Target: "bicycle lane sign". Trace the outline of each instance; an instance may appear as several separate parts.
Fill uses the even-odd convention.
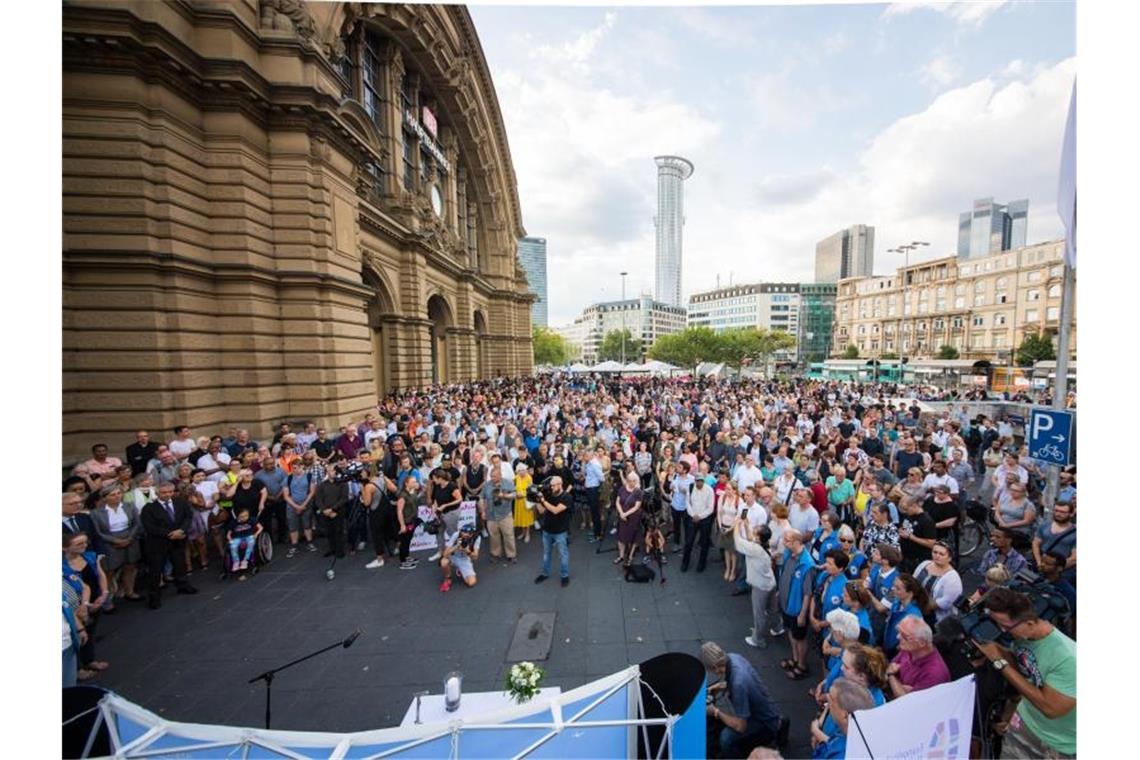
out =
[[[1044,462],[1059,466],[1069,465],[1072,434],[1072,414],[1068,411],[1043,408],[1033,408],[1030,412],[1030,426],[1028,440],[1029,456]]]

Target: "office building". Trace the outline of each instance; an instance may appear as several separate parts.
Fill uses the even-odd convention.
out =
[[[309,419],[333,431],[373,410],[388,392],[445,382],[530,374],[533,363],[530,296],[517,265],[517,241],[525,236],[506,131],[473,20],[463,5],[314,2],[125,2],[93,0],[62,5],[62,446],[65,463],[87,457],[95,441],[121,452],[139,430],[168,431],[180,423],[206,434],[241,426],[263,441],[282,420]]]
[[[1024,247],[1026,243],[1027,232],[1028,200],[1015,201],[1004,205],[994,203],[993,198],[975,199],[972,211],[963,212],[959,217],[957,256],[964,259],[981,258],[1001,251]]]
[[[797,361],[808,363],[824,361],[828,357],[832,341],[832,334],[835,312],[837,285],[826,283],[804,283],[799,286],[800,291],[799,312],[799,331],[797,345]]]
[[[531,318],[533,326],[542,327],[548,327],[547,274],[547,250],[545,238],[525,237],[519,241],[519,259],[527,278],[529,292],[535,295],[537,299],[531,307]]]
[[[815,283],[835,283],[842,279],[853,277],[871,276],[873,272],[874,240],[874,227],[861,224],[857,224],[836,233],[819,242],[816,247]]]
[[[683,201],[683,181],[693,174],[694,166],[686,159],[675,156],[658,156],[654,159],[658,168],[657,183],[657,213],[654,219],[656,232],[655,281],[654,297],[660,302],[677,307],[684,306],[681,299],[682,267],[682,233],[685,220]]]
[[[600,348],[607,333],[628,329],[632,336],[640,339],[643,352],[648,350],[659,336],[684,331],[686,324],[686,308],[663,303],[645,294],[637,298],[592,304],[586,308],[569,329],[563,328],[560,332],[567,340],[580,341],[582,360],[591,364],[597,362]],[[635,361],[641,358],[632,351],[627,354],[626,362]]]
[[[801,307],[800,285],[796,283],[774,283],[760,282],[725,287],[693,294],[689,298],[687,325],[691,327],[701,326],[710,328],[717,332],[743,328],[761,328],[766,330],[787,332],[798,338]],[[797,348],[773,354],[775,361],[794,361],[797,357]]]
[[[976,259],[946,257],[901,267],[890,276],[848,279],[838,284],[832,354],[839,357],[850,344],[857,348],[861,357],[874,358],[885,352],[917,359],[935,357],[943,344],[956,348],[961,359],[984,360],[1008,365],[1026,333],[1039,332],[1056,336],[1060,320],[1064,240],[1027,246]],[[1075,303],[1070,352],[1076,355]],[[904,276],[906,305],[904,315]]]

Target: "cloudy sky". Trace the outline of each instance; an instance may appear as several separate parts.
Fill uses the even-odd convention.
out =
[[[1030,199],[1029,242],[1056,239],[1062,232],[1055,210],[1057,171],[1066,111],[1075,73],[1075,11],[1072,2],[998,2],[972,3],[726,7],[471,7],[505,118],[527,234],[548,238],[549,323],[566,324],[590,303],[620,297],[620,271],[629,270],[628,295],[653,289],[655,154],[672,153],[689,158],[697,169],[685,186],[684,295],[733,281],[811,281],[816,241],[852,223],[876,226],[876,274],[902,263],[885,249],[914,239],[932,242],[927,258],[955,252],[958,214],[979,197]]]

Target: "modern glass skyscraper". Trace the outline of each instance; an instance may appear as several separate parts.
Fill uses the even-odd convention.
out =
[[[873,269],[874,227],[857,223],[832,235],[816,244],[815,283],[834,283],[841,279],[859,276],[871,276]]]
[[[656,300],[672,306],[684,307],[681,298],[682,254],[682,229],[684,224],[683,201],[683,181],[693,174],[693,164],[686,159],[675,156],[656,156],[655,160],[658,170],[657,214],[654,219],[656,230],[655,286],[654,293]]]
[[[799,330],[797,346],[799,360],[807,363],[824,361],[828,356],[832,340],[832,333],[835,311],[837,288],[835,284],[804,284],[799,285],[800,297],[800,307]]]
[[[519,259],[527,278],[529,292],[538,296],[538,301],[532,305],[532,322],[534,326],[548,327],[547,264],[547,247],[545,238],[525,237],[519,241],[518,251]]]
[[[961,213],[959,217],[958,249],[957,254],[959,258],[967,259],[984,257],[1001,251],[1025,246],[1027,234],[1028,200],[1023,199],[1004,205],[996,204],[992,197],[974,200],[973,210]]]

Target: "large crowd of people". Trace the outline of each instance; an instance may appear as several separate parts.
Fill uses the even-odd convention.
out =
[[[243,428],[196,437],[182,425],[163,443],[142,430],[119,458],[100,442],[63,482],[63,640],[65,685],[96,677],[111,664],[96,658],[94,633],[100,618],[132,599],[160,608],[164,587],[193,595],[192,575],[213,567],[242,582],[258,568],[260,544],[276,543],[287,561],[299,552],[317,552],[321,535],[326,556],[355,557],[368,569],[417,570],[409,545],[420,525],[435,536],[435,550],[427,559],[439,572],[439,592],[476,584],[480,563],[517,563],[519,546],[537,537],[543,553],[535,583],[571,583],[569,540],[616,541],[619,572],[654,567],[698,574],[720,563],[724,593],[751,596],[751,608],[742,612],[742,646],[787,651],[778,664],[788,680],[801,681],[820,714],[808,727],[816,757],[843,757],[849,714],[952,680],[964,666],[1002,680],[992,735],[1004,741],[1006,757],[1075,754],[1076,472],[1066,469],[1054,498],[1045,499],[1045,467],[1019,446],[1008,420],[969,414],[964,403],[930,414],[899,386],[799,379],[787,381],[574,377],[557,375],[436,387],[390,395],[368,414],[332,430],[311,423],[281,424],[270,440],[257,441]],[[709,752],[732,758],[784,742],[790,729],[749,660],[708,641],[700,654],[715,682],[707,715],[717,731]],[[987,512],[988,549],[968,569],[959,555],[958,533],[969,503]],[[968,613],[985,615],[1004,634],[956,661],[947,650],[975,637],[953,624]],[[1043,593],[1065,598],[1067,614],[1045,616],[1034,602]],[[476,502],[475,524],[460,518],[464,502]]]

